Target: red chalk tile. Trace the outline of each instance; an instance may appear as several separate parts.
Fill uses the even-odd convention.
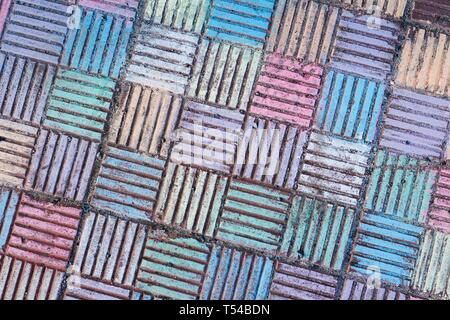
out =
[[[21,200],[6,249],[6,254],[29,262],[55,269],[61,271],[65,271],[66,267],[77,231],[81,213],[81,209],[56,205],[48,202],[35,201],[29,197],[24,195]]]

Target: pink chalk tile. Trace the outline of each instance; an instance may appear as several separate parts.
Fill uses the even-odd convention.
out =
[[[252,101],[250,112],[256,114],[290,123],[302,127],[310,128],[316,102],[320,93],[321,84],[322,80],[323,68],[315,64],[310,63],[306,64],[298,60],[283,57],[277,54],[272,54],[267,57],[256,87],[255,95]]]
[[[97,9],[109,13],[118,15],[123,16],[127,18],[134,18],[139,4],[139,0],[80,0],[79,3],[82,6],[91,9]]]
[[[428,225],[433,228],[440,230],[447,233],[450,233],[450,169],[441,169],[438,179],[433,203],[428,213]]]
[[[0,0],[0,36],[2,32],[4,27],[4,25],[8,14],[10,3],[11,5],[11,0]]]
[[[6,254],[13,257],[35,264],[61,271],[65,271],[67,263],[70,257],[70,253],[75,239],[81,214],[81,209],[57,205],[46,202],[36,201],[25,195],[21,198],[20,203],[8,243],[6,249]]]

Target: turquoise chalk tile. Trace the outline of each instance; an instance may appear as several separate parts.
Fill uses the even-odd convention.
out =
[[[402,221],[394,216],[383,216],[370,213],[364,213],[357,230],[357,234],[355,238],[352,252],[350,269],[361,274],[367,274],[370,269],[372,273],[375,269],[379,274],[381,279],[387,282],[406,287],[410,285],[415,263],[418,257],[420,246],[420,240],[424,231],[424,228]]]
[[[290,193],[277,189],[243,181],[233,180],[230,185],[216,235],[218,239],[242,246],[259,250],[274,252],[278,249],[281,243],[283,232],[287,219],[288,211],[290,204]]]
[[[281,254],[291,258],[308,261],[326,268],[338,271],[342,269],[349,246],[352,240],[351,235],[352,226],[355,219],[355,210],[332,202],[328,202],[301,195],[293,199],[293,203],[280,251]]]
[[[206,35],[209,37],[258,48],[262,48],[265,42],[274,8],[275,1],[257,0],[250,2],[239,0],[217,0],[213,2],[210,18],[207,23]]]
[[[400,155],[384,150],[379,150],[375,157],[375,166],[372,172],[366,194],[365,204],[365,208],[374,212],[394,216],[405,219],[412,222],[425,222],[426,214],[429,208],[431,200],[432,188],[435,182],[437,173],[435,169],[427,167],[428,162],[406,155]]]
[[[48,108],[46,112],[46,117],[43,123],[46,127],[66,132],[73,135],[90,139],[99,142],[102,136],[111,106],[115,85],[115,81],[107,78],[100,78],[78,71],[66,70],[60,69],[48,101]]]
[[[140,290],[155,297],[173,299],[191,300],[199,297],[201,286],[206,269],[210,254],[210,250],[209,246],[191,238],[174,238],[170,237],[165,234],[155,232],[150,234],[146,243],[136,282],[136,287]]]

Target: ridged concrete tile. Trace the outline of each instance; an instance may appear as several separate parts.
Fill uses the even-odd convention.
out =
[[[25,188],[39,191],[78,201],[83,201],[88,189],[89,181],[91,177],[98,150],[98,143],[74,137],[71,137],[61,133],[56,133],[46,130],[41,130],[36,142],[37,146],[32,156],[25,184]]]
[[[415,263],[418,258],[421,245],[421,238],[424,232],[424,228],[419,226],[404,222],[395,217],[378,215],[370,213],[363,213],[363,216],[359,224],[352,251],[350,270],[355,271],[361,274],[365,274],[369,267],[378,272],[382,280],[397,285],[406,286],[410,286]]]
[[[304,159],[300,173],[297,190],[302,193],[315,197],[319,197],[334,202],[334,201],[354,207],[356,206],[363,183],[364,174],[368,165],[370,146],[366,144],[362,143],[353,142],[313,132],[310,137],[305,153]]]
[[[169,163],[167,168],[165,177],[162,184],[155,211],[155,215],[157,219],[166,224],[183,228],[202,235],[212,236],[215,229],[217,220],[219,215],[224,196],[228,178],[206,171],[195,168]]]
[[[122,16],[126,18],[132,19],[135,17],[139,4],[139,0],[79,0],[79,4],[84,7],[95,10],[99,10],[104,12]]]
[[[337,278],[331,275],[301,267],[295,266],[280,262],[277,262],[270,291],[269,299],[278,300],[332,300],[335,298],[337,285]]]
[[[268,258],[224,247],[215,246],[212,250],[202,289],[200,296],[200,300],[263,300],[268,298],[272,274],[274,266],[273,261]]]
[[[68,29],[66,22],[69,16],[68,11],[68,5],[61,0],[22,0],[16,1],[12,4],[11,11],[4,29],[4,34],[0,43],[0,50],[21,56],[32,58],[46,63],[57,64],[61,55],[65,37],[67,33]]]
[[[450,12],[450,3],[445,0],[414,0],[413,3],[412,15],[412,19],[422,21],[424,21],[429,24],[435,24],[444,28],[450,29],[450,18],[449,20]]]
[[[190,87],[188,91],[188,96],[207,102],[214,104],[222,105],[231,108],[236,108],[247,111],[253,85],[256,80],[258,68],[262,60],[262,52],[253,50],[248,48],[242,48],[238,46],[227,43],[212,41],[205,39],[200,45],[199,50],[194,67]]]
[[[274,52],[291,57],[324,65],[328,62],[333,46],[335,39],[335,29],[339,21],[342,9],[313,1],[305,0],[279,0],[274,17],[270,35],[267,46],[268,52]]]
[[[214,0],[213,2],[209,19],[207,23],[206,36],[213,38],[253,47],[260,48],[264,46],[266,37],[269,32],[269,27],[274,7],[275,0],[254,0],[250,3],[243,0]]]
[[[419,90],[424,90],[441,95],[450,95],[450,61],[449,36],[443,33],[436,33],[427,31],[422,28],[417,28],[409,27],[406,39],[401,50],[400,61],[397,74],[395,79],[395,83],[401,86]]]
[[[386,215],[390,215],[401,218],[413,222],[424,222],[430,205],[432,193],[432,189],[436,179],[437,172],[433,169],[425,166],[429,163],[410,156],[391,153],[384,150],[379,150],[375,156],[375,163],[366,192],[365,208],[374,212]]]
[[[446,152],[446,145],[448,137],[447,129],[449,124],[448,118],[449,112],[450,100],[426,95],[412,91],[408,89],[394,88],[392,98],[388,106],[383,120],[381,137],[380,138],[380,146],[399,153],[417,156],[420,158],[441,159]]]
[[[57,130],[60,130],[69,134],[94,140],[95,141],[100,141],[111,107],[111,103],[115,86],[115,82],[111,79],[92,76],[82,72],[63,69],[60,69],[49,97],[48,106],[43,123],[46,127]]]
[[[400,28],[399,24],[383,19],[378,19],[372,26],[369,15],[358,16],[348,11],[343,11],[337,30],[335,44],[331,59],[331,64],[333,68],[346,72],[355,74],[359,76],[371,78],[378,80],[384,80],[390,75],[394,61],[394,53],[399,42]]]
[[[112,143],[133,149],[142,152],[167,157],[170,144],[172,140],[172,135],[175,128],[181,112],[182,99],[175,95],[157,90],[144,87],[140,85],[126,83],[122,85],[118,109],[114,115],[108,140]]]
[[[210,6],[211,0],[148,0],[145,11],[145,19],[152,21],[157,24],[161,24],[172,28],[190,32],[201,33],[204,28]]]
[[[169,29],[156,25],[144,23],[136,39],[136,43],[132,49],[131,58],[126,73],[125,80],[149,87],[156,88],[178,94],[184,94],[187,87],[199,40],[198,36],[192,33],[187,33]]]
[[[240,141],[237,152],[233,174],[242,177],[286,188],[293,188],[298,174],[300,165],[303,148],[307,140],[307,132],[295,126],[263,119],[258,119],[250,115],[246,121],[244,128],[244,134]]]
[[[244,115],[237,110],[221,108],[189,101],[184,106],[179,126],[175,132],[174,140],[174,145],[171,156],[171,161],[181,164],[192,165],[225,173],[231,172],[237,147],[241,134],[241,129],[243,125]]]
[[[55,77],[56,69],[52,66],[7,54],[0,53],[0,82],[1,86],[0,93],[0,113],[4,116],[11,119],[20,119],[35,124],[39,124],[41,120],[49,93]]]
[[[146,228],[142,225],[112,216],[90,212],[84,216],[79,242],[75,251],[75,255],[74,260],[71,266],[71,270],[83,276],[91,277],[106,282],[122,285],[133,285],[137,271],[140,257],[146,238]]]
[[[305,64],[300,61],[289,58],[285,58],[277,54],[266,55],[266,59],[258,80],[254,96],[251,103],[250,113],[294,124],[298,126],[307,128],[311,125],[316,102],[319,96],[323,68],[312,63]]]
[[[92,279],[81,277],[79,277],[75,283],[71,287],[70,281],[66,288],[62,298],[64,300],[130,300],[131,290],[127,288],[118,287],[107,283]]]
[[[427,214],[428,219],[427,222],[428,225],[433,228],[439,229],[447,233],[450,233],[450,170],[447,168],[443,168],[439,170],[438,177],[436,183],[436,190],[434,194],[433,202]]]
[[[290,202],[290,197],[289,193],[269,187],[258,185],[243,181],[233,180],[230,185],[217,230],[216,238],[228,242],[245,247],[270,252],[275,252],[280,246],[284,229],[287,219]]]
[[[313,127],[329,134],[369,143],[373,142],[376,138],[377,128],[382,113],[384,96],[386,85],[361,77],[357,77],[332,70],[327,74]]]
[[[117,79],[125,62],[127,53],[127,49],[133,25],[132,22],[122,17],[117,17],[97,11],[83,10],[80,22],[80,28],[70,30],[67,35],[61,60],[61,65],[102,76]]]
[[[23,186],[25,179],[27,170],[29,166],[37,136],[38,128],[4,119],[0,119],[0,185]]]
[[[186,238],[171,238],[166,235],[150,234],[145,246],[141,263],[137,277],[136,287],[154,296],[172,299],[193,300],[197,299],[200,293],[202,280],[206,270],[211,253],[211,249],[206,245],[194,239]]]
[[[44,266],[35,265],[25,261],[0,254],[0,300],[57,300],[59,291],[62,286],[64,273]]]
[[[294,259],[308,261],[326,268],[339,271],[341,270],[345,261],[348,247],[351,242],[351,230],[356,217],[355,210],[344,206],[304,196],[297,196],[293,201],[292,207],[280,251],[280,253]]]
[[[25,195],[22,195],[8,242],[6,248],[5,253],[10,256],[35,264],[45,266],[49,268],[61,271],[65,271],[76,236],[82,209],[58,205],[47,202],[37,201]]]
[[[428,230],[424,237],[420,252],[416,264],[412,284],[413,287],[425,292],[430,292],[434,294],[442,296],[449,300],[450,294],[450,281],[449,277],[450,267],[450,235],[438,231]]]
[[[157,194],[162,177],[165,164],[165,161],[158,158],[144,155],[122,148],[114,146],[108,146],[106,149],[106,154],[103,160],[99,174],[96,180],[92,200],[92,204],[96,207],[101,209],[108,210],[124,215],[129,218],[149,219],[152,215],[153,210],[157,199]]]
[[[14,191],[6,189],[0,189],[0,252],[2,252],[4,247],[7,242],[14,219],[20,198],[20,194]]]

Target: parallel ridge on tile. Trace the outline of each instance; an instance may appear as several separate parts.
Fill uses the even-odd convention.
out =
[[[36,147],[32,157],[25,184],[25,188],[36,190],[79,201],[83,201],[86,193],[96,157],[98,149],[98,143],[46,130],[41,130],[36,143]]]
[[[155,213],[159,220],[166,224],[179,226],[193,232],[208,236],[212,236],[215,228],[226,186],[228,179],[213,173],[189,167],[169,163],[165,175],[156,206]]]
[[[442,232],[450,233],[450,169],[446,168],[441,168],[439,172],[434,195],[434,199],[430,209],[427,215],[428,217],[427,224],[432,227],[444,231]]]
[[[274,185],[287,188],[293,188],[298,173],[302,151],[307,139],[307,132],[293,126],[249,116],[246,121],[244,128],[244,134],[239,144],[235,165],[233,169],[233,175],[255,180]]]
[[[188,101],[184,106],[181,120],[175,137],[176,141],[170,158],[176,163],[199,166],[203,168],[215,170],[227,173],[231,172],[244,118],[243,114],[236,110],[221,108]]]
[[[36,265],[7,256],[0,255],[0,300],[56,300],[58,297],[58,293],[62,284],[64,273],[45,267]]]
[[[23,186],[23,185],[32,154],[38,129],[31,126],[3,119],[0,119],[0,184],[19,186]]]
[[[81,214],[81,209],[61,206],[46,202],[42,202],[36,201],[25,195],[22,195],[6,250],[6,254],[13,257],[61,271],[65,271],[75,239]]]
[[[106,78],[100,78],[76,71],[60,69],[51,93],[46,113],[46,117],[43,123],[47,127],[63,131],[73,135],[95,140],[99,142],[102,136],[111,106],[111,102],[115,86],[115,82]]]
[[[63,300],[129,300],[131,293],[130,289],[120,287],[96,280],[91,279],[82,277],[79,277],[79,275],[71,275],[68,279],[68,284],[63,296]],[[73,282],[71,281],[73,276],[74,278]]]
[[[307,195],[322,197],[328,200],[335,201],[347,205],[356,206],[362,185],[370,150],[370,146],[366,144],[352,142],[338,138],[328,136],[313,132],[311,135],[306,151],[298,183],[298,191]]]
[[[420,253],[415,267],[415,271],[412,283],[413,287],[421,291],[445,296],[447,299],[450,298],[450,234],[445,234],[438,231],[428,230],[426,233],[422,242]]]
[[[47,63],[58,64],[62,51],[64,39],[68,29],[66,23],[69,16],[67,12],[68,6],[61,0],[20,0],[13,3],[6,25],[0,48],[3,51],[39,60]]]
[[[304,196],[299,196],[294,199],[280,252],[282,254],[292,258],[306,260],[330,269],[340,271],[344,263],[351,234],[352,225],[355,218],[355,210],[339,205],[318,200]]]
[[[335,276],[312,270],[302,267],[286,264],[281,262],[277,262],[276,267],[271,286],[269,299],[276,300],[330,300],[334,299],[336,294],[337,280]]]
[[[119,77],[122,66],[124,65],[127,53],[127,48],[133,26],[132,22],[120,17],[116,17],[95,11],[83,11],[79,29],[72,29],[68,32],[61,60],[61,65],[80,70],[86,72],[116,79]]]
[[[0,252],[3,248],[7,242],[11,227],[13,222],[20,196],[17,192],[4,189],[0,189]]]
[[[368,268],[375,268],[379,269],[381,279],[394,284],[404,286],[409,286],[416,259],[418,255],[420,244],[420,239],[423,232],[423,228],[412,224],[406,223],[394,217],[364,213],[361,221],[358,227],[358,232],[354,242],[351,260],[351,270],[362,274],[367,274]]]
[[[190,32],[202,33],[207,16],[211,0],[149,0],[146,7],[144,19],[153,21],[151,22],[164,25],[175,29],[179,29]]]
[[[81,231],[79,242],[77,247],[72,269],[84,276],[88,276],[108,282],[131,286],[133,284],[138,267],[140,257],[146,236],[146,231],[144,226],[139,224],[114,217],[110,215],[97,214],[90,212],[85,215]]]
[[[342,71],[356,74],[360,76],[383,80],[390,74],[394,60],[394,56],[399,34],[399,24],[382,19],[375,19],[372,27],[371,16],[358,16],[348,11],[343,11],[336,36],[336,41],[332,56],[332,67]]]
[[[443,33],[436,33],[416,28],[409,28],[406,39],[401,52],[400,61],[395,81],[398,85],[420,90],[424,90],[441,95],[450,95],[450,40],[449,36]]]
[[[181,32],[168,29],[158,25],[153,25],[145,23],[138,34],[136,40],[127,69],[126,80],[131,82],[172,92],[176,94],[183,94],[188,83],[195,54],[199,40],[198,36],[194,34]]]
[[[1,35],[6,21],[8,16],[9,8],[11,4],[12,0],[0,0],[0,37]]]
[[[0,53],[0,114],[11,119],[19,119],[36,124],[40,123],[45,106],[56,71],[54,67],[50,65],[39,63],[26,59]]]
[[[146,88],[139,85],[129,84],[127,83],[122,86],[119,101],[119,107],[115,114],[112,124],[111,130],[108,141],[120,145],[139,151],[151,154],[157,154],[165,157],[167,156],[173,133],[181,111],[182,99],[178,96],[156,90]]]
[[[137,278],[136,287],[144,291],[157,297],[173,299],[192,300],[197,299],[200,293],[201,285],[210,255],[210,248],[205,244],[191,238],[171,238],[155,235],[148,238]]]
[[[322,93],[322,97],[317,110],[314,127],[322,131],[352,139],[369,143],[375,140],[377,127],[381,113],[385,89],[385,84],[369,80],[362,77],[357,77],[350,75],[346,75],[340,72],[330,71],[327,75]]]
[[[399,155],[382,150],[379,150],[375,157],[375,163],[366,193],[365,206],[366,209],[379,213],[396,216],[412,222],[424,222],[425,217],[429,207],[431,199],[432,189],[436,175],[436,171],[428,168],[423,167],[428,163],[406,155]]]
[[[413,300],[418,299],[398,290],[396,287],[387,286],[383,284],[379,287],[376,286],[376,283],[371,283],[369,278],[346,278],[344,282],[340,297],[338,298],[341,300]]]
[[[335,40],[335,28],[339,20],[341,10],[338,8],[308,0],[278,0],[276,12],[273,19],[270,37],[269,38],[267,48],[268,52],[276,52],[280,54],[293,57],[307,61],[319,63],[323,65],[327,63]]]
[[[411,91],[407,89],[394,88],[393,96],[385,114],[383,129],[380,140],[380,146],[390,149],[397,152],[421,157],[440,158],[444,152],[444,145],[448,137],[447,127],[449,123],[450,112],[449,108],[450,104],[450,100],[429,96]]]
[[[139,0],[79,0],[79,5],[88,8],[96,10],[100,10],[108,13],[123,16],[127,18],[133,19],[135,17],[139,4]]]
[[[222,214],[220,218],[220,223],[217,230],[216,238],[233,244],[264,251],[274,252],[278,249],[281,242],[287,217],[290,201],[290,194],[284,191],[273,188],[237,180],[233,180],[230,184]]]
[[[150,217],[157,198],[157,194],[165,165],[165,161],[157,158],[139,154],[125,149],[113,146],[108,146],[105,151],[106,156],[102,163],[101,169],[98,177],[96,181],[92,203],[94,206],[133,218],[147,219]]]
[[[408,0],[340,0],[341,3],[346,4],[358,9],[366,9],[367,14],[376,14],[387,15],[392,16],[396,18],[402,18],[404,15],[406,7]]]
[[[312,121],[314,109],[319,93],[323,69],[319,66],[314,64],[304,64],[298,60],[294,60],[290,58],[285,58],[277,54],[272,54],[267,56],[264,66],[260,74],[252,101],[250,112],[256,114],[288,122],[303,127],[309,127]]]
[[[275,0],[255,0],[248,2],[244,0],[214,0],[211,11],[209,20],[207,24],[206,34],[208,37],[259,48],[263,48],[266,37],[269,32],[269,27],[275,2]]]
[[[412,19],[417,20],[425,21],[429,23],[433,23],[448,29],[450,29],[450,3],[445,0],[414,0],[413,5],[412,15]]]
[[[224,247],[215,246],[212,251],[201,292],[200,299],[205,300],[263,300],[268,298],[273,266],[273,261],[266,257],[259,256]]]
[[[193,73],[188,92],[188,96],[193,97],[204,101],[242,110],[247,110],[253,86],[257,76],[258,67],[262,59],[262,52],[222,42],[211,41],[205,39],[201,43],[194,67]]]

